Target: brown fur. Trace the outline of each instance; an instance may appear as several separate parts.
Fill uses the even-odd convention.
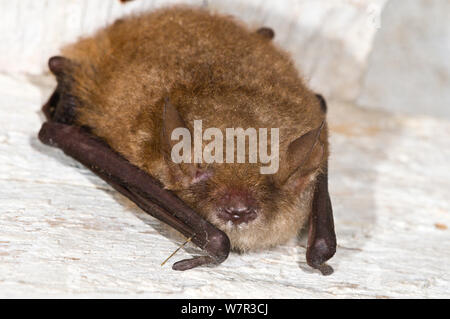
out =
[[[304,134],[320,126],[324,118],[319,101],[313,92],[306,88],[288,55],[277,47],[268,39],[227,16],[212,14],[204,10],[185,7],[173,7],[123,19],[89,37],[65,48],[63,54],[75,63],[71,92],[80,102],[77,112],[77,124],[90,127],[95,134],[105,139],[109,145],[133,163],[161,181],[166,188],[174,191],[185,201],[214,224],[227,233],[234,249],[243,251],[268,247],[284,242],[299,232],[310,212],[315,177],[328,156],[327,131],[325,126],[320,136],[321,156],[307,173],[301,170],[289,175],[296,168],[288,158],[288,145]],[[275,175],[259,175],[260,164],[213,164],[206,168],[205,163],[196,169],[213,171],[212,176],[204,182],[194,183],[189,170],[176,168],[164,154],[161,136],[164,100],[169,98],[190,130],[195,119],[203,119],[203,128],[216,127],[225,132],[226,127],[280,128],[280,172]],[[231,188],[252,194],[258,204],[260,215],[255,221],[237,227],[226,224],[216,217],[217,203]],[[290,176],[285,182],[281,176]]]

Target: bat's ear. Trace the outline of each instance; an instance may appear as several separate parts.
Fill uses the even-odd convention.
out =
[[[193,158],[191,153],[189,150],[189,155],[184,159],[189,162],[177,163],[172,158],[171,153],[175,145],[181,142],[178,140],[172,140],[172,132],[176,129],[180,129],[185,132],[186,132],[189,137],[189,148],[191,145],[191,137],[192,135],[189,129],[186,125],[182,117],[175,106],[171,102],[167,96],[164,100],[164,105],[162,117],[161,143],[162,149],[167,160],[171,164],[169,166],[176,179],[182,180],[185,185],[199,181],[209,176],[209,173],[204,172],[197,164],[193,163]],[[184,149],[183,153],[188,150]]]
[[[319,167],[323,160],[325,151],[324,146],[320,139],[325,124],[324,120],[318,127],[309,131],[296,139],[289,144],[285,158],[285,163],[280,168],[280,170],[276,177],[278,183],[283,184],[287,183],[292,184],[290,180],[293,178],[298,179],[308,175]]]
[[[327,104],[325,100],[321,94],[316,94],[316,96],[319,101],[321,109],[324,112],[322,113],[327,113]]]

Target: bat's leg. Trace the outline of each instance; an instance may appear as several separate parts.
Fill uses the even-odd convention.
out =
[[[112,150],[107,144],[90,134],[80,127],[53,122],[46,122],[42,126],[38,136],[43,143],[61,148],[65,153],[80,162],[102,178],[119,192],[129,198],[145,211],[176,229],[188,237],[194,236],[192,241],[198,246],[206,251],[208,255],[180,261],[173,265],[174,270],[185,270],[207,264],[217,264],[222,262],[227,258],[230,248],[230,243],[227,235],[208,222],[189,207],[173,193],[162,188],[161,184],[145,172],[130,163],[119,154]]]
[[[334,227],[332,207],[330,197],[328,191],[328,182],[327,165],[321,174],[319,174],[313,199],[308,239],[308,244],[306,256],[307,262],[311,267],[318,269],[325,275],[330,275],[333,271],[331,267],[323,264],[335,254],[336,250],[336,237]]]

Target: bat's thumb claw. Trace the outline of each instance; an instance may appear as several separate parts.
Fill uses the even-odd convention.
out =
[[[321,271],[325,275],[330,275],[333,271],[331,267],[324,263],[331,258],[335,254],[336,250],[336,243],[334,240],[328,241],[322,238],[315,241],[312,245],[308,247],[306,255],[307,263],[312,267]]]
[[[231,245],[230,241],[227,235],[221,231],[219,231],[214,234],[210,234],[208,237],[208,241],[204,249],[212,256],[214,256],[215,263],[221,263],[226,260],[229,254]]]
[[[189,259],[179,261],[172,265],[172,269],[182,271],[205,265],[221,264],[228,256],[230,249],[230,242],[228,236],[224,233],[218,230],[214,234],[209,234],[207,244],[203,247],[211,256],[200,256]]]
[[[172,267],[173,270],[182,271],[183,271],[194,268],[204,265],[211,264],[216,264],[215,260],[212,257],[208,256],[199,256],[191,259],[187,259],[176,262]]]

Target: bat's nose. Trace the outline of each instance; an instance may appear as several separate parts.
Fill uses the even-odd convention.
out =
[[[219,217],[225,221],[230,221],[234,224],[248,223],[253,220],[257,217],[257,209],[253,199],[247,194],[242,192],[234,192],[226,195],[222,200],[222,204],[219,210]]]
[[[228,208],[224,208],[223,214],[221,214],[221,218],[227,221],[232,221],[233,224],[236,224],[247,223],[255,219],[257,216],[256,210],[247,207],[243,208],[238,208],[238,209],[231,207],[226,207]]]

